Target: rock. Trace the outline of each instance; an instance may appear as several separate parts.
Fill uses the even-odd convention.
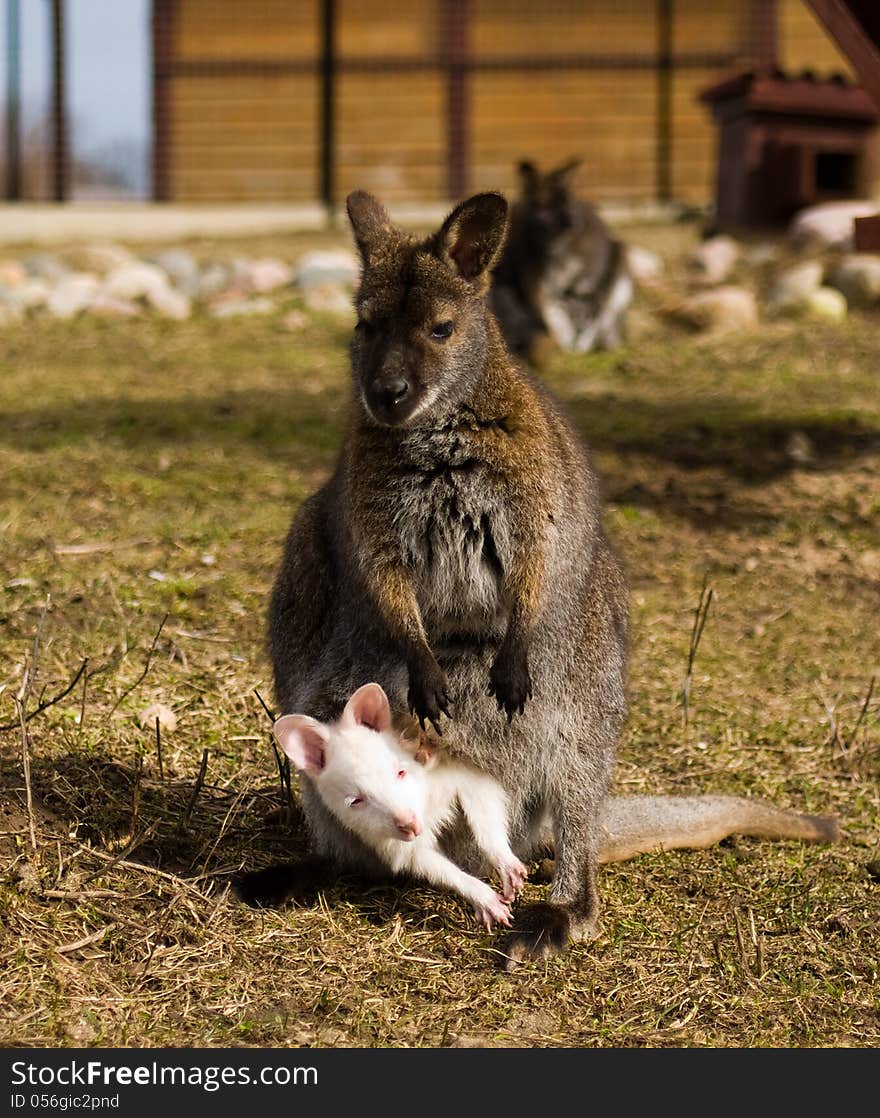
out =
[[[141,726],[148,729],[155,729],[156,721],[158,720],[160,728],[169,732],[175,732],[178,722],[177,716],[173,710],[164,704],[156,702],[152,704],[139,713],[138,719]]]
[[[757,305],[754,294],[747,288],[728,285],[694,295],[677,304],[661,308],[659,313],[674,322],[692,329],[716,335],[752,329],[757,326],[759,319]]]
[[[61,279],[51,290],[46,301],[46,306],[49,312],[56,317],[66,319],[73,317],[88,306],[96,294],[100,285],[97,277],[90,273],[74,272]]]
[[[745,251],[745,256],[747,264],[751,267],[756,268],[760,268],[772,263],[779,257],[780,251],[779,247],[775,244],[770,242],[760,242],[749,246]]]
[[[291,283],[293,273],[292,268],[278,258],[265,258],[259,259],[237,258],[233,263],[233,283],[251,292],[264,294]]]
[[[303,297],[306,305],[310,310],[344,316],[350,316],[354,315],[351,290],[347,287],[342,286],[338,283],[328,282],[318,285],[306,287]]]
[[[27,272],[23,264],[17,260],[12,259],[8,260],[0,260],[0,284],[8,288],[17,288],[22,286],[27,280]]]
[[[191,314],[191,301],[188,296],[166,284],[153,286],[146,294],[146,300],[151,307],[164,316],[178,320],[183,320],[189,318]]]
[[[23,262],[28,275],[32,277],[43,279],[53,284],[60,280],[71,271],[57,256],[47,253],[37,253],[26,258]]]
[[[853,246],[854,218],[875,215],[880,211],[879,203],[866,200],[846,200],[823,203],[803,209],[793,216],[787,234],[796,248],[828,248],[851,250]]]
[[[740,255],[740,246],[731,236],[721,234],[705,240],[687,259],[687,268],[699,283],[713,286],[723,283],[729,276]]]
[[[308,323],[308,318],[302,310],[294,308],[286,313],[282,318],[280,324],[282,328],[291,332],[295,332],[305,327]]]
[[[812,292],[807,299],[804,305],[804,313],[812,318],[835,322],[841,322],[846,318],[848,309],[847,301],[842,293],[834,288],[823,286]]]
[[[68,256],[79,270],[94,272],[100,275],[105,275],[134,261],[135,258],[130,251],[117,244],[109,243],[95,243],[84,245],[73,250]]]
[[[295,286],[304,289],[329,284],[344,285],[354,288],[359,281],[360,267],[358,258],[354,253],[344,249],[316,250],[305,254],[297,261],[293,272],[292,281]]]
[[[227,268],[220,264],[214,263],[207,266],[200,272],[194,296],[203,300],[207,300],[227,288],[230,282],[230,274]]]
[[[814,460],[815,454],[813,444],[809,437],[801,430],[794,430],[786,441],[785,450],[788,457],[797,464],[802,465]]]
[[[153,264],[163,270],[174,287],[187,296],[194,297],[199,293],[200,279],[200,271],[198,263],[192,253],[184,249],[178,248],[173,248],[164,251],[149,259],[148,263]]]
[[[626,251],[627,261],[631,275],[638,285],[649,285],[660,277],[664,269],[663,263],[660,257],[652,251],[637,245],[628,245]]]
[[[772,281],[767,296],[768,305],[776,311],[800,310],[813,293],[822,285],[824,273],[824,264],[817,260],[809,260],[789,267],[778,273]]]
[[[254,298],[236,298],[226,299],[222,298],[211,305],[211,314],[217,318],[221,318],[245,315],[270,314],[275,308],[274,302],[270,299],[264,297]]]
[[[169,288],[169,282],[165,271],[153,264],[135,260],[112,270],[106,277],[104,289],[107,294],[118,298],[129,299],[146,298],[150,292],[158,288]]]
[[[104,317],[132,317],[141,314],[141,309],[138,304],[130,300],[119,298],[99,289],[86,308],[88,313]]]
[[[46,304],[51,290],[51,284],[45,279],[35,277],[27,279],[23,285],[15,290],[16,297],[22,306],[27,309],[40,307]]]
[[[831,284],[842,292],[849,304],[854,307],[867,308],[880,304],[880,255],[864,253],[854,253],[844,256],[832,269],[829,279]]]

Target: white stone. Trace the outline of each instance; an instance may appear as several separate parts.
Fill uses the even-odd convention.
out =
[[[818,204],[799,211],[790,221],[788,236],[797,247],[833,248],[847,250],[853,247],[854,219],[880,213],[880,202],[866,200],[844,200]]]
[[[113,296],[99,289],[87,307],[88,313],[104,317],[131,317],[139,315],[141,311],[140,306],[131,300],[123,299]]]
[[[20,261],[12,259],[0,260],[0,284],[8,288],[17,288],[22,286],[27,280],[27,272],[24,266]]]
[[[801,309],[813,293],[822,285],[825,267],[820,260],[808,260],[783,269],[773,279],[766,299],[770,307],[778,311],[796,310]]]
[[[360,271],[359,259],[354,253],[344,249],[316,250],[305,254],[297,260],[294,269],[292,283],[302,289],[324,285],[329,283],[346,285],[350,287],[356,286],[359,281]]]
[[[322,284],[305,288],[303,297],[306,305],[310,310],[342,316],[354,316],[351,289],[334,282],[327,282]]]
[[[48,253],[35,253],[24,260],[24,266],[29,276],[44,279],[51,283],[56,283],[69,273],[70,269],[55,255]]]
[[[136,260],[113,270],[107,275],[104,286],[105,292],[112,296],[125,299],[144,298],[158,288],[169,288],[169,282],[166,273],[156,265]]]
[[[661,312],[665,317],[696,330],[713,334],[720,334],[750,330],[757,326],[759,320],[757,304],[753,292],[743,287],[729,285],[718,287],[689,297],[678,304],[662,308]]]
[[[626,251],[627,261],[630,273],[637,284],[643,285],[650,284],[662,275],[664,268],[663,263],[659,255],[650,250],[638,245],[628,245]]]
[[[63,278],[53,287],[46,301],[46,306],[49,312],[56,317],[64,319],[71,318],[87,307],[94,297],[100,285],[98,277],[90,273],[71,273]]]
[[[698,282],[708,285],[719,285],[727,279],[740,256],[740,245],[731,237],[723,233],[706,240],[690,254],[687,260],[688,268]]]
[[[35,277],[27,279],[23,285],[15,290],[16,297],[24,308],[35,308],[45,305],[51,291],[51,284],[45,279]]]
[[[80,269],[105,275],[136,260],[131,252],[119,245],[112,243],[92,243],[77,247],[70,255]]]
[[[199,289],[200,275],[199,265],[191,252],[181,248],[170,248],[150,258],[149,262],[161,268],[166,274],[171,282],[178,290],[191,297],[196,295]]]
[[[253,293],[264,294],[290,284],[293,274],[292,267],[278,258],[267,257],[258,259],[238,258],[233,263],[233,283]]]
[[[841,322],[846,318],[848,309],[847,300],[841,292],[831,287],[823,286],[811,293],[804,305],[804,311],[809,317],[834,322]]]
[[[880,255],[865,253],[855,253],[844,256],[832,269],[829,281],[842,292],[851,306],[862,308],[870,308],[880,303]]]
[[[218,263],[208,264],[200,273],[195,293],[196,297],[206,300],[224,290],[230,282],[230,274],[227,268]]]
[[[188,296],[166,284],[152,286],[146,294],[146,300],[151,307],[164,316],[177,320],[183,320],[189,318],[191,314],[191,301]]]

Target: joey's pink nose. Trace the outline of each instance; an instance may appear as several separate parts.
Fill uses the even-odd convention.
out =
[[[394,820],[397,831],[403,839],[409,841],[418,836],[421,832],[421,826],[415,814],[405,816],[396,816]]]

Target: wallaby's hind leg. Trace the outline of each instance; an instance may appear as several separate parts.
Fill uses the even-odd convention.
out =
[[[596,804],[589,799],[589,782],[582,777],[578,780],[572,778],[564,796],[551,807],[554,819],[555,870],[549,901],[527,906],[517,913],[514,926],[504,945],[505,969],[512,971],[521,960],[562,952],[570,941],[589,941],[597,935],[600,904],[597,880],[597,855],[592,838],[595,834]],[[580,796],[575,791],[580,788],[588,790]]]

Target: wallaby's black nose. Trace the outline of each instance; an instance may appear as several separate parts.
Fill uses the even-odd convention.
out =
[[[380,388],[380,392],[387,406],[393,406],[399,404],[408,394],[410,390],[410,385],[403,377],[396,377],[383,383]]]

